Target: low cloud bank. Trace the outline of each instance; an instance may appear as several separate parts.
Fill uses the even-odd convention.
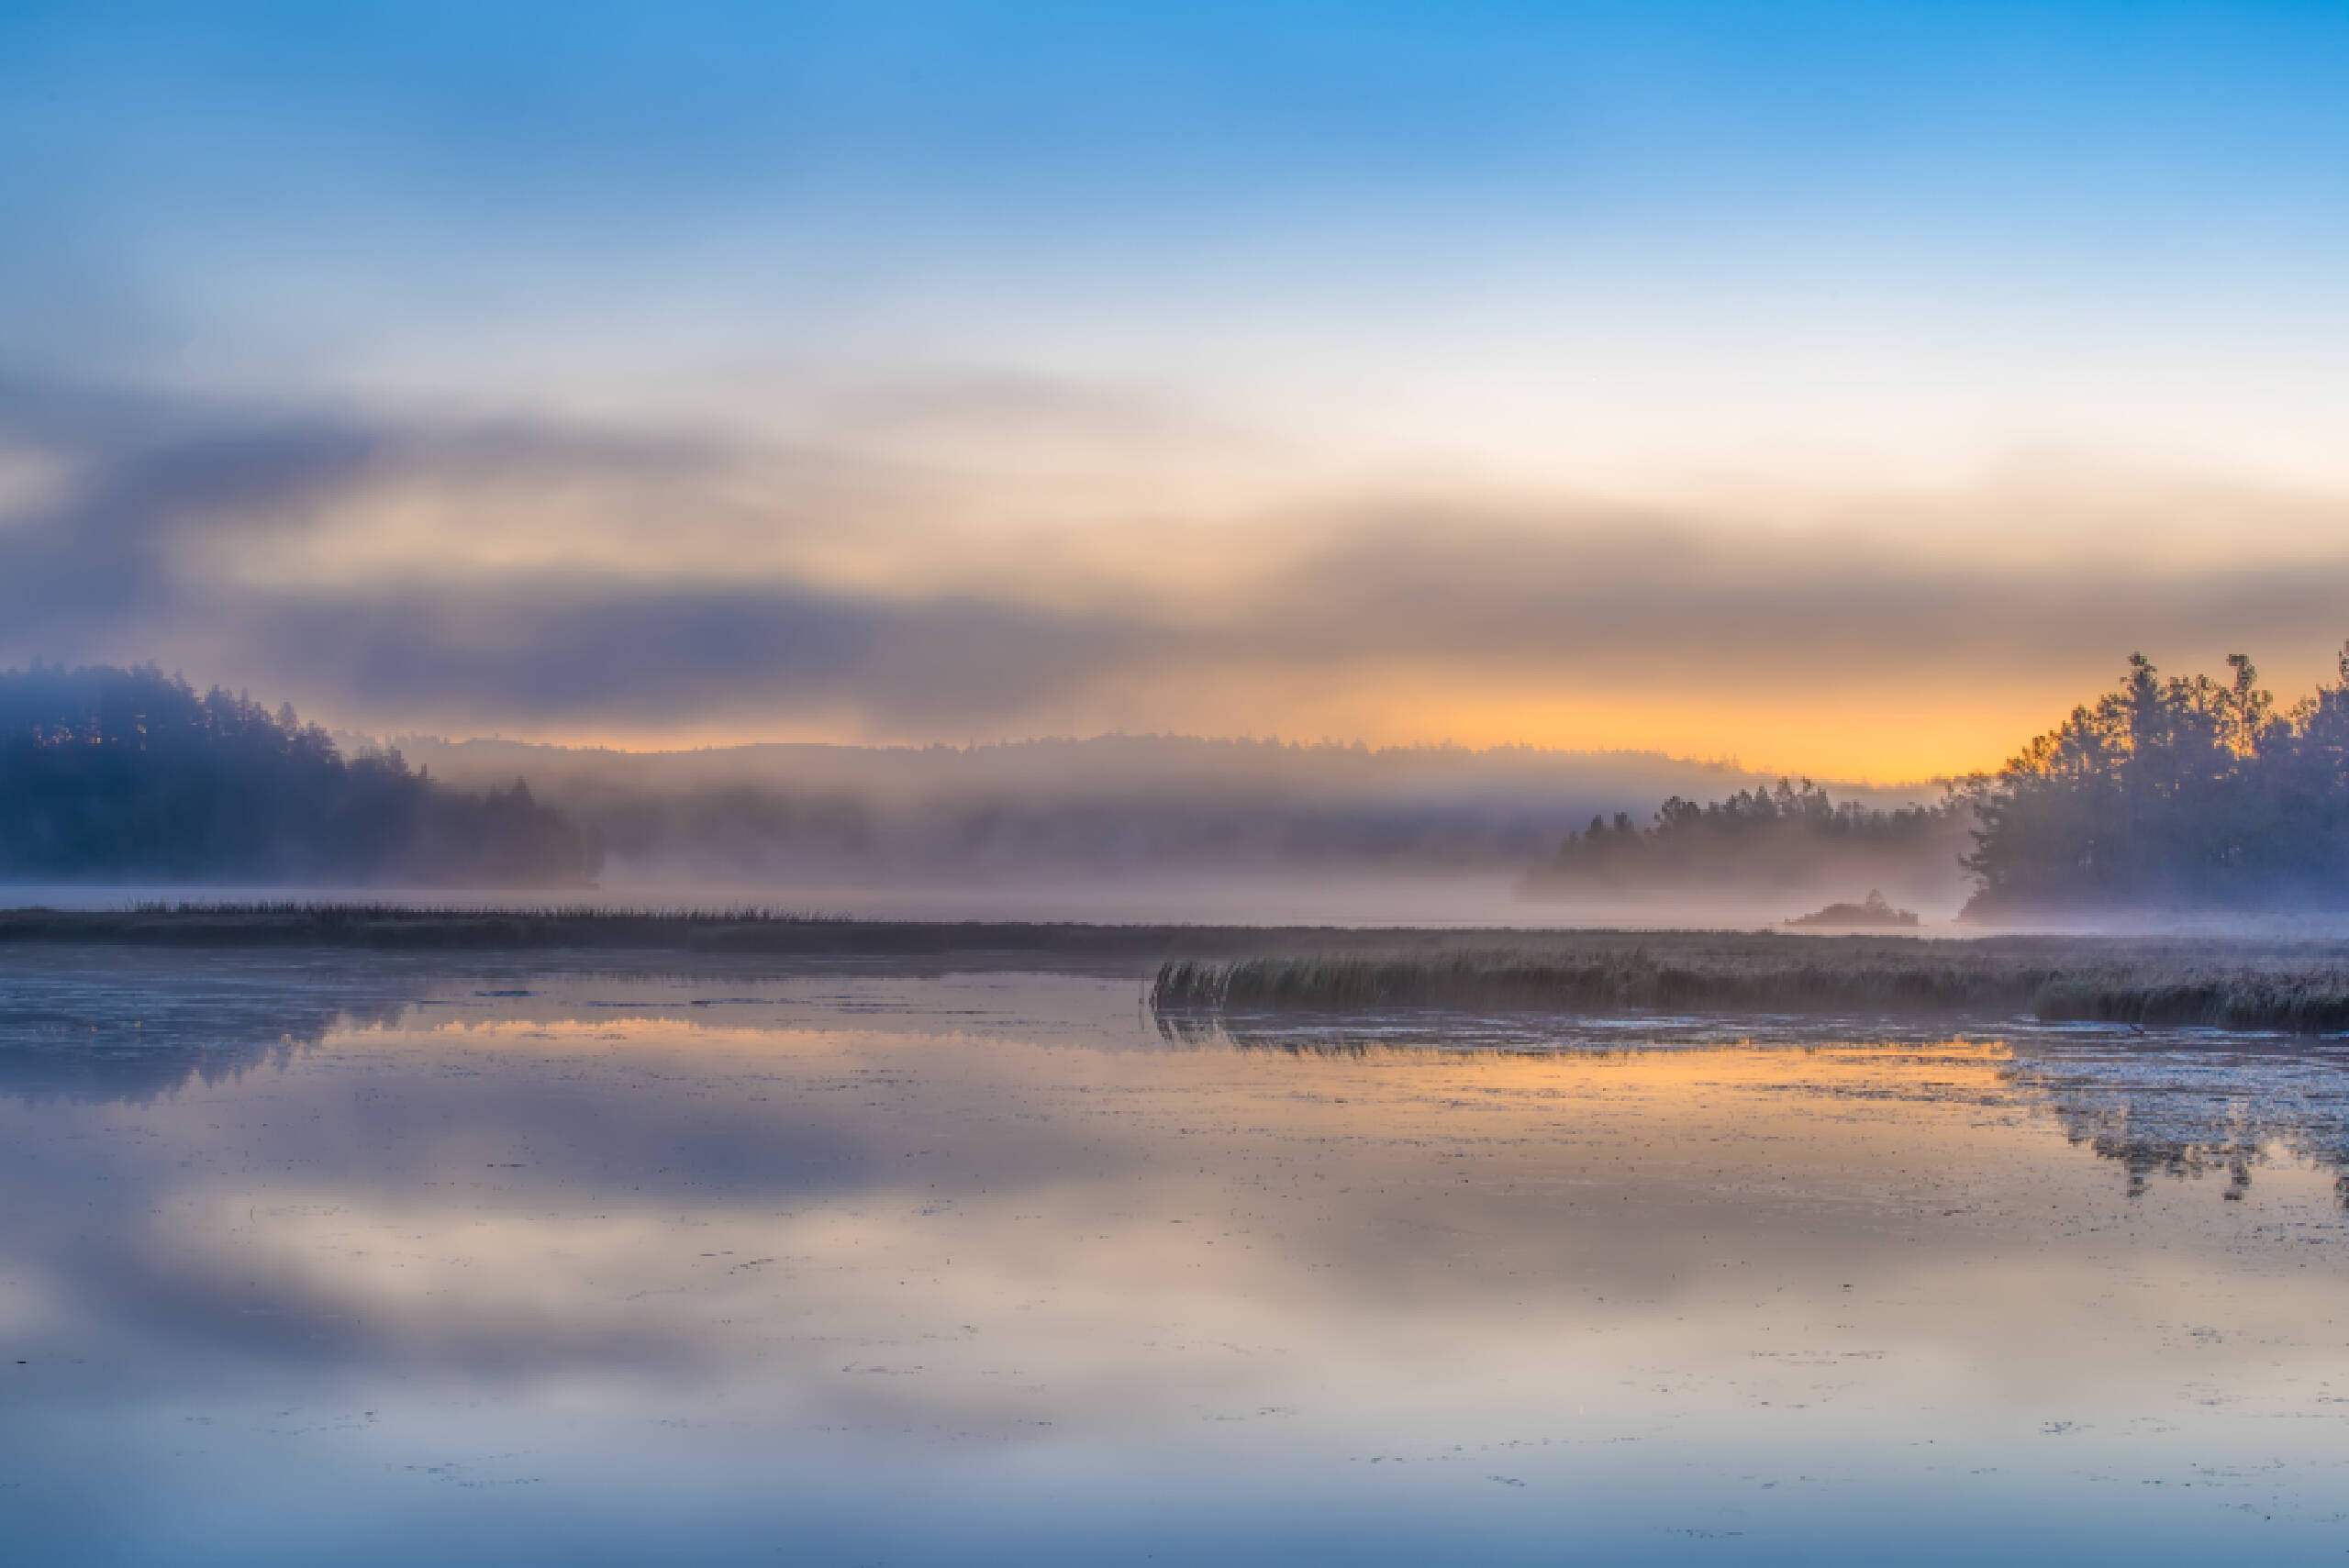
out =
[[[2165,535],[2143,547],[2017,555],[2032,504],[2051,509],[2042,539],[2069,537],[2061,498],[1950,497],[1930,528],[1785,528],[1722,504],[1640,506],[1446,495],[1364,495],[1208,517],[1189,558],[1076,549],[1122,535],[1117,516],[1024,539],[962,526],[1018,501],[973,480],[967,495],[907,457],[722,436],[522,421],[427,424],[346,409],[309,412],[0,384],[0,441],[47,475],[0,513],[0,662],[167,659],[370,728],[632,735],[785,732],[951,739],[1124,729],[1362,734],[1366,713],[1435,739],[1544,705],[1609,735],[1655,713],[1691,713],[1673,750],[1763,752],[1782,717],[1799,727],[1847,704],[1931,716],[1995,706],[2018,734],[2128,646],[2203,659],[2232,646],[2323,647],[2349,587],[2349,558],[2317,524],[2345,508],[2320,498],[2231,496],[2243,538],[2299,541],[2213,559]]]

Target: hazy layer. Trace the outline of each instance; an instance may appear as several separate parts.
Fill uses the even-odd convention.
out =
[[[1251,478],[1212,502],[1166,498],[1157,466],[1140,464],[1106,494],[1043,506],[1022,475],[938,476],[937,460],[808,447],[817,437],[636,417],[587,420],[525,408],[495,417],[93,393],[42,378],[0,385],[0,432],[38,478],[0,518],[0,659],[157,659],[195,679],[264,689],[343,727],[661,746],[751,740],[952,741],[1121,731],[1646,749],[1832,776],[1900,780],[1993,765],[2138,649],[2182,668],[2246,651],[2288,688],[2311,684],[2349,578],[2338,494],[2124,468],[1879,484],[1821,473],[1796,487],[1710,483],[1594,493],[1568,473],[1530,489],[1465,474],[1311,481],[1303,499]],[[1087,440],[1071,431],[1053,449],[1081,468]]]
[[[767,746],[652,754],[401,738],[402,754],[450,783],[487,784],[526,775],[538,794],[600,832],[610,854],[604,888],[656,898],[699,886],[709,899],[752,896],[860,912],[1012,918],[1050,907],[1084,919],[1561,920],[1710,909],[1717,917],[1776,919],[1880,884],[1940,915],[1954,912],[1964,894],[1955,853],[1887,868],[1822,863],[1787,884],[1753,887],[1727,873],[1698,896],[1595,895],[1541,910],[1520,900],[1518,883],[1594,817],[1627,811],[1644,821],[1667,795],[1709,799],[1759,780],[1743,771],[1640,753],[1308,747],[1143,736],[970,749]],[[1863,799],[1897,804],[1938,794],[1928,787],[1860,794]]]

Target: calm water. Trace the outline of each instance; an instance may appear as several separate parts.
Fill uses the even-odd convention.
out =
[[[1130,977],[585,973],[484,963],[210,959],[53,950],[0,955],[0,1551],[22,1563],[1280,1562],[2211,1561],[2339,1562],[2349,1550],[2349,1240],[2335,1180],[2349,1164],[2349,1053],[2320,1042],[1985,1030],[1961,1040],[1753,1021],[1397,1019],[1160,1028]]]

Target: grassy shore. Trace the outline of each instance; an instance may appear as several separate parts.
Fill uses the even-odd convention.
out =
[[[0,908],[0,944],[82,943],[225,949],[270,947],[417,951],[522,951],[572,950],[885,959],[982,955],[1104,961],[1142,972],[1167,958],[1208,960],[1364,949],[1451,951],[1480,941],[1542,941],[1544,933],[1299,927],[1087,924],[1075,922],[873,920],[773,909],[640,910],[584,906],[497,908],[381,904],[273,903],[150,904],[115,909]]]
[[[1152,990],[1160,1012],[1343,1011],[1416,1006],[1599,1012],[1638,1011],[1743,1013],[1942,1014],[2162,1026],[2199,1025],[2313,1033],[2349,1029],[2349,952],[2335,945],[2291,947],[2033,938],[1899,942],[1756,936],[1564,941],[1472,951],[1311,954],[1162,963]]]
[[[363,904],[267,903],[146,905],[117,910],[0,909],[0,945],[61,942],[228,949],[274,947],[417,951],[521,951],[572,950],[852,958],[936,958],[981,952],[1141,962],[1176,952],[1234,953],[1248,951],[1235,940],[1186,946],[1186,928],[1087,926],[1069,923],[868,921],[797,912],[755,909],[636,910],[587,906],[493,908]]]
[[[487,952],[555,951],[666,952],[817,960],[899,959],[1152,973],[1152,1003],[1163,1013],[1442,1006],[1575,1011],[1930,1013],[2326,1032],[2349,1030],[2349,943],[2024,936],[1948,939],[1754,932],[1489,930],[853,920],[776,910],[639,911],[585,907],[491,909],[389,905],[274,903],[149,905],[117,910],[0,909],[0,947],[63,942],[220,949],[293,948]]]

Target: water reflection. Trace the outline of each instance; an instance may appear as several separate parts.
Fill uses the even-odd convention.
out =
[[[2286,1159],[2332,1173],[2339,1200],[2349,1206],[2349,1049],[2338,1043],[2243,1041],[2206,1035],[2199,1038],[2077,1041],[2020,1054],[2011,1074],[2020,1088],[2044,1096],[2072,1141],[2123,1166],[2131,1195],[2142,1195],[2154,1174],[2181,1179],[2224,1173],[2224,1198],[2240,1201],[2249,1190],[2254,1171]]]
[[[2349,1045],[2338,1040],[2232,1035],[2208,1029],[2157,1031],[2107,1026],[2043,1026],[2024,1019],[1959,1032],[1914,1020],[1783,1015],[1729,1018],[1652,1014],[1620,1018],[1407,1008],[1383,1013],[1318,1014],[1308,1009],[1209,1015],[1166,1010],[1153,1016],[1160,1037],[1174,1047],[1359,1058],[1378,1051],[1551,1053],[1770,1047],[1811,1051],[1825,1042],[1861,1040],[1887,1048],[1974,1040],[2004,1048],[2003,1077],[2021,1103],[2039,1103],[2061,1123],[2070,1141],[2123,1167],[2128,1194],[2142,1196],[2154,1175],[2182,1179],[2224,1174],[2224,1197],[2240,1201],[2257,1169],[2285,1159],[2333,1173],[2339,1201],[2349,1207]]]
[[[1436,1007],[1402,1007],[1386,1011],[1357,1009],[1334,1014],[1306,1009],[1198,1012],[1154,1008],[1152,1018],[1162,1041],[1178,1047],[1278,1051],[1304,1055],[1357,1055],[1372,1050],[1537,1054],[1670,1049],[1771,1046],[1807,1047],[1823,1042],[1940,1043],[1954,1038],[1946,1022],[1813,1014],[1719,1016],[1645,1012],[1607,1016],[1510,1009],[1488,1013]],[[2004,1040],[2008,1029],[1973,1030],[1983,1039]]]
[[[52,1060],[103,1018],[140,1026],[74,1078],[0,1066],[0,1502],[15,1555],[32,1562],[1507,1561],[1848,1561],[2336,1553],[2349,1435],[2332,1054],[2206,1041],[2153,1054],[2099,1038],[1799,1040],[1791,1021],[1650,1020],[1562,1043],[1528,1020],[1357,1020],[1322,1038],[1299,1020],[1172,1031],[1141,1009],[1134,983],[1036,977],[275,969],[181,960],[114,974],[1,968],[0,1054]],[[2192,1182],[2116,1184],[2097,1139],[2256,1163],[2261,1179],[2229,1204]]]
[[[283,1065],[292,1050],[318,1041],[334,1027],[389,1025],[417,998],[448,979],[395,961],[369,965],[283,958],[204,957],[133,951],[57,948],[14,955],[0,970],[0,1095],[29,1099],[145,1102],[193,1082],[217,1084],[264,1064]]]

